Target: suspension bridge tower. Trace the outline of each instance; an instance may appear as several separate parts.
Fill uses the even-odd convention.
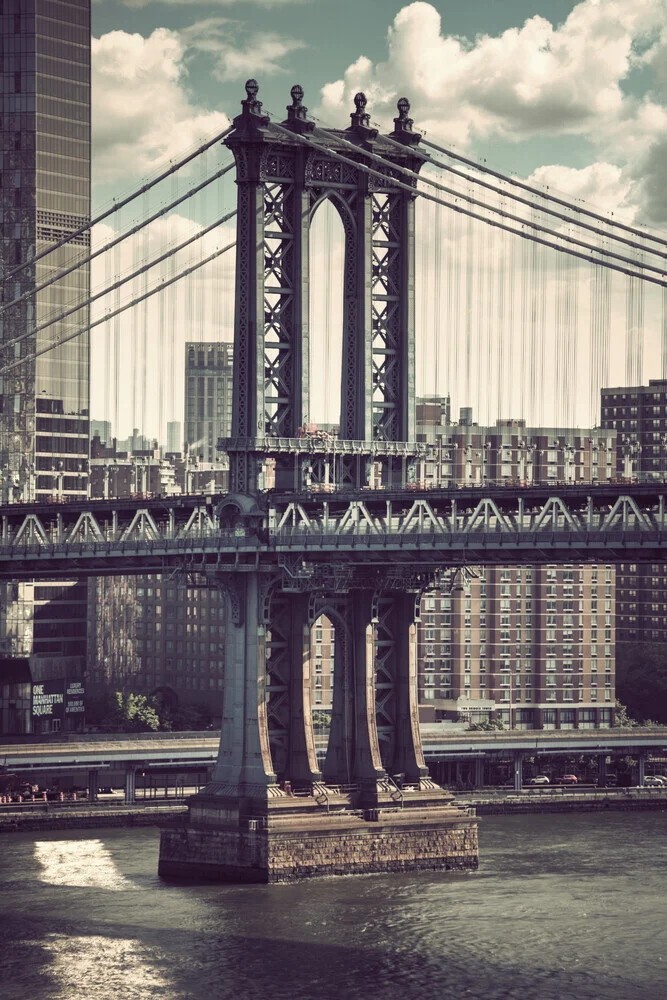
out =
[[[277,489],[298,496],[312,489],[360,491],[372,482],[398,490],[414,479],[420,448],[415,442],[414,185],[395,182],[423,164],[407,100],[400,99],[392,133],[383,137],[371,126],[364,94],[357,94],[348,129],[322,129],[308,119],[301,88],[293,86],[286,120],[277,125],[263,112],[255,81],[249,80],[241,111],[226,141],[236,160],[238,205],[232,437],[223,444],[230,457],[231,491],[218,510],[223,530],[258,537],[259,559],[214,578],[226,597],[227,614],[223,720],[219,755],[210,783],[190,801],[187,824],[161,833],[160,874],[240,881],[277,881],[336,873],[476,867],[477,822],[453,804],[452,796],[431,782],[423,758],[417,714],[416,627],[420,594],[433,577],[410,568],[379,569],[332,556],[331,563],[308,564],[306,553],[283,555],[268,540],[269,510],[264,491],[269,464]],[[312,215],[326,198],[335,205],[345,230],[341,434],[333,441],[303,435],[309,421],[309,238]],[[326,755],[319,764],[310,704],[311,626],[325,612],[334,623],[336,635],[332,718]]]

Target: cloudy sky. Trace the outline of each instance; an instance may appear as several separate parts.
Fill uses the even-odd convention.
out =
[[[265,108],[276,118],[283,117],[292,83],[301,82],[309,110],[325,125],[346,126],[356,90],[367,92],[371,117],[383,127],[393,118],[397,97],[408,96],[416,126],[434,140],[503,172],[531,181],[629,222],[667,230],[667,0],[437,0],[408,3],[388,0],[93,0],[93,98],[95,199],[99,207],[223,127],[238,112],[245,79],[256,76]],[[432,386],[421,379],[421,391],[453,391],[456,404],[478,403],[485,393],[483,376],[452,355],[440,365],[422,351],[422,366],[434,372]],[[492,331],[487,330],[487,367],[498,368]],[[421,319],[423,328],[437,326],[433,307]],[[499,389],[489,409],[489,420],[502,408]],[[440,214],[429,222],[434,234],[447,217]],[[548,419],[548,413],[527,413],[528,419]],[[600,373],[589,395],[594,405]],[[422,272],[423,282],[432,261],[426,257]],[[334,300],[323,321],[337,309]]]
[[[99,0],[93,3],[94,67],[95,175],[105,197],[111,184],[147,174],[179,149],[214,131],[225,115],[236,114],[246,77],[256,76],[266,108],[280,116],[294,81],[304,85],[308,107],[326,123],[345,124],[355,90],[366,90],[373,117],[384,123],[392,116],[397,96],[408,95],[417,124],[450,147],[465,150],[504,171],[534,177],[606,209],[619,210],[661,228],[667,224],[667,202],[664,179],[667,162],[667,0],[475,0],[402,3],[391,0]]]

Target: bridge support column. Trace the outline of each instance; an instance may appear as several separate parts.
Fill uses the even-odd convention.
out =
[[[644,752],[640,752],[638,756],[638,786],[644,786],[647,754]]]
[[[289,703],[287,750],[284,776],[294,788],[311,791],[314,784],[323,779],[317,763],[311,704],[311,628],[309,620],[308,595],[289,595],[288,606],[288,615]]]
[[[259,573],[237,574],[221,585],[226,597],[225,665],[221,743],[211,782],[201,794],[212,794],[265,802],[268,797],[279,795],[269,744],[267,720],[266,673],[266,628],[260,608],[261,584]]]
[[[598,756],[598,771],[597,786],[603,788],[607,786],[607,757],[604,753]]]
[[[396,732],[392,771],[404,774],[407,783],[426,783],[431,786],[424,758],[419,727],[418,705],[417,650],[417,630],[415,620],[415,593],[397,595],[392,601],[392,613],[395,621],[396,677]]]
[[[99,774],[97,769],[90,769],[88,772],[88,802],[96,802],[98,798]]]
[[[480,788],[484,786],[484,765],[485,763],[484,758],[480,757],[475,759],[475,787]]]
[[[522,775],[523,755],[519,752],[514,752],[513,758],[514,768],[514,791],[522,791],[523,778]]]
[[[136,800],[136,768],[132,765],[128,765],[125,774],[125,805],[133,805]]]
[[[375,712],[374,638],[372,623],[372,592],[354,591],[347,598],[344,605],[345,621],[344,633],[336,637],[336,653],[331,728],[324,768],[325,782],[334,785],[348,784],[363,785],[369,789],[386,776],[381,762]]]

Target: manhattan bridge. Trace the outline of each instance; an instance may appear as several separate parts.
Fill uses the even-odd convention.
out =
[[[553,425],[573,423],[582,397],[594,402],[620,354],[627,374],[639,382],[647,358],[667,368],[667,241],[473,163],[419,135],[402,97],[390,133],[372,124],[364,94],[356,95],[348,129],[326,128],[309,118],[300,86],[294,86],[283,122],[266,115],[251,79],[240,112],[230,127],[59,243],[77,248],[69,270],[98,261],[106,279],[90,297],[4,338],[1,369],[6,395],[20,392],[30,366],[101,327],[116,334],[107,347],[107,413],[124,405],[120,331],[122,317],[159,300],[157,342],[169,327],[173,287],[187,284],[195,318],[198,274],[235,253],[233,415],[231,437],[219,443],[230,459],[230,490],[224,495],[40,502],[25,487],[29,475],[18,460],[30,428],[11,427],[3,416],[3,464],[14,464],[21,500],[1,506],[0,575],[4,581],[184,571],[222,590],[227,608],[222,736],[212,782],[192,800],[187,827],[163,832],[160,868],[165,874],[205,873],[217,877],[270,879],[333,872],[475,865],[476,827],[427,776],[417,717],[416,634],[420,598],[449,568],[491,564],[662,562],[667,546],[664,481],[492,484],[424,489],[419,470],[428,448],[416,439],[416,385],[428,386],[429,370],[458,376],[505,407],[518,398],[536,413],[552,406]],[[334,435],[307,434],[317,396],[339,385],[337,371],[314,378],[310,329],[314,215],[326,203],[334,207],[343,231],[339,431]],[[121,274],[119,246],[188,201],[216,190],[234,169],[238,204],[229,212],[219,198],[212,217],[156,253],[145,239],[141,257]],[[310,629],[323,613],[334,622],[337,636],[332,719],[326,758],[318,763],[310,702]],[[147,400],[161,364],[144,336],[131,347]],[[575,316],[585,290],[589,302],[587,335],[577,337]],[[173,179],[203,162],[202,179],[182,192]],[[89,229],[116,220],[109,237],[90,249]],[[122,230],[121,211],[132,203],[144,216]],[[29,297],[4,293],[3,316]],[[161,185],[169,191],[156,210],[149,196]],[[226,224],[236,217],[236,239],[227,240]],[[479,239],[460,250],[475,225]],[[4,274],[6,290],[21,266]],[[428,321],[417,288],[430,302]],[[210,150],[223,154],[210,171]],[[485,252],[489,285],[480,277]],[[63,277],[57,268],[41,288]],[[200,255],[181,262],[196,243]]]

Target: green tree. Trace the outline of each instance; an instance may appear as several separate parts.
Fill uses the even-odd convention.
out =
[[[615,710],[614,715],[615,721],[614,723],[616,727],[625,728],[633,728],[639,726],[639,724],[636,719],[634,719],[629,716],[627,707],[621,702],[618,699],[615,704]]]
[[[499,719],[494,719],[492,720],[485,720],[481,722],[469,724],[468,731],[496,731],[505,729],[503,722]]]
[[[161,727],[156,705],[153,700],[143,695],[130,692],[125,696],[120,692],[115,692],[112,698],[112,706],[110,723],[128,732],[151,731],[158,731]]]

